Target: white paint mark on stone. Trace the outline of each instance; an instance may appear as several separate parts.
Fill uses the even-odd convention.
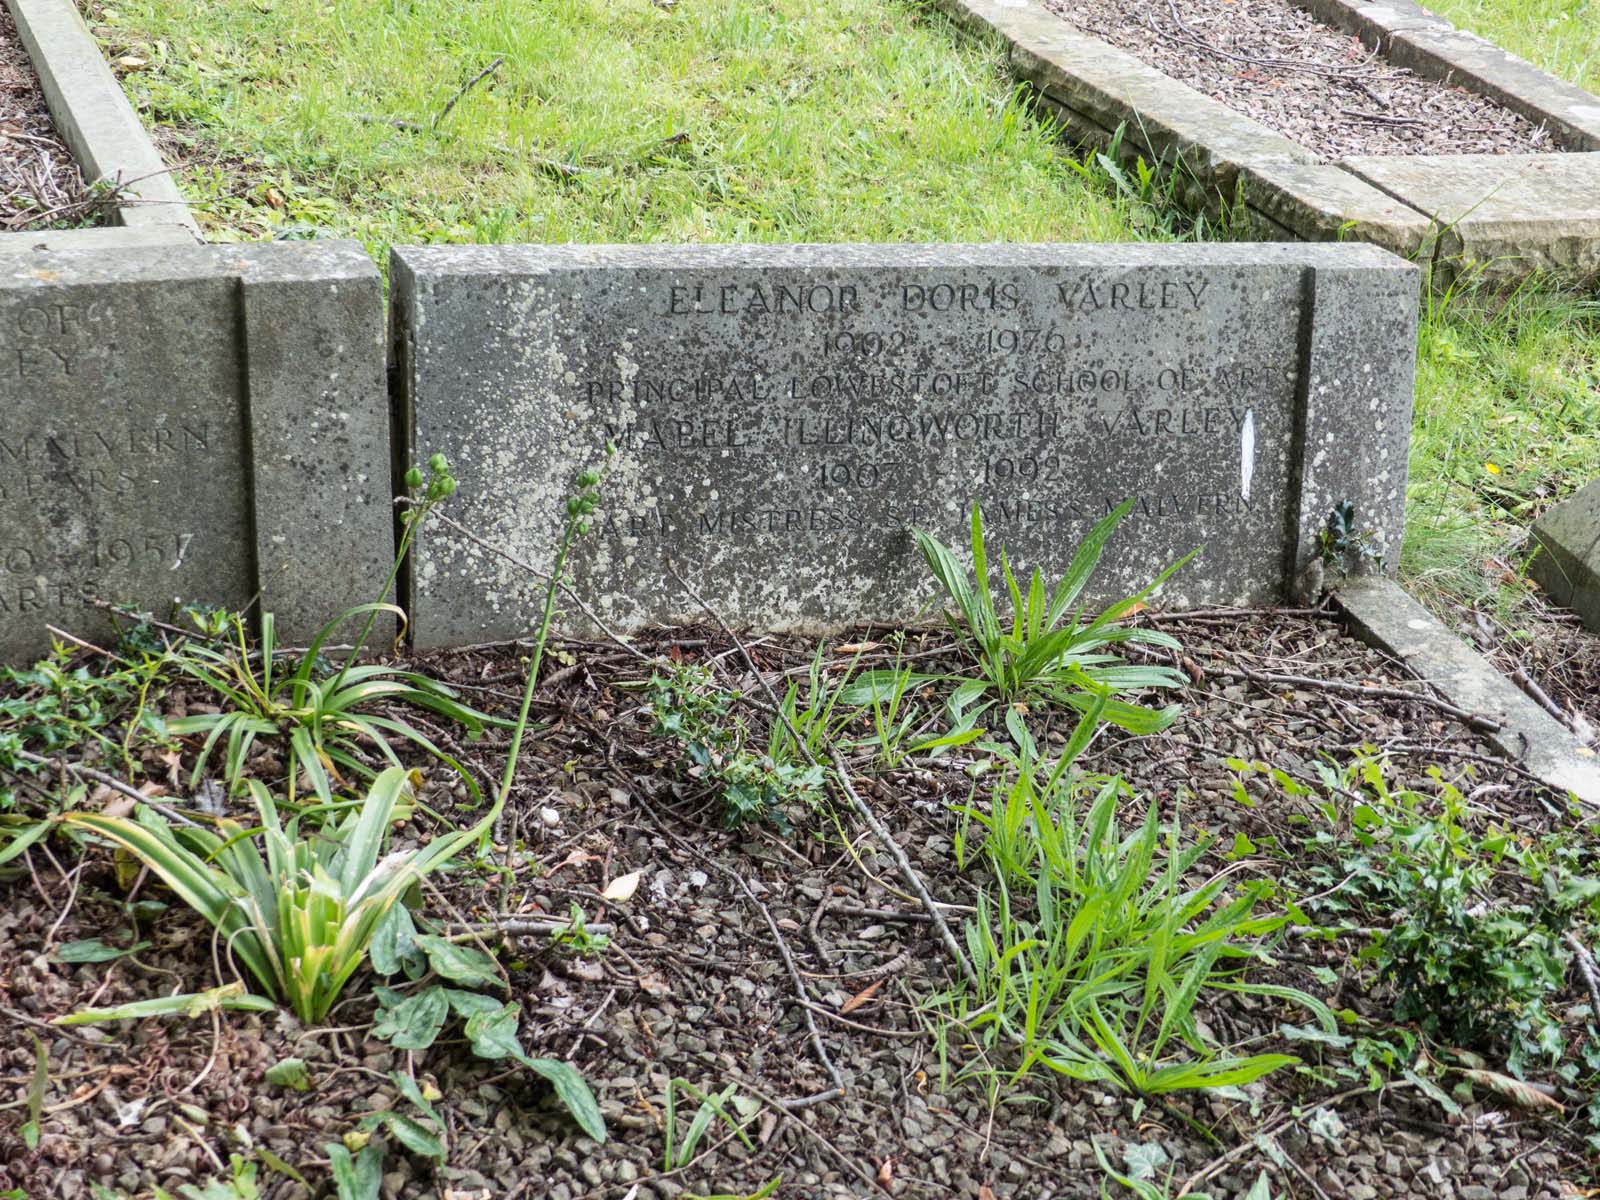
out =
[[[1241,431],[1240,469],[1241,473],[1241,498],[1246,501],[1250,499],[1253,481],[1256,433],[1253,408],[1246,411]]]

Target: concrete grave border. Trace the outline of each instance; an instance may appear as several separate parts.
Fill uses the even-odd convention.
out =
[[[1102,147],[1125,125],[1124,152],[1183,167],[1182,200],[1193,209],[1215,211],[1222,200],[1241,201],[1248,229],[1265,240],[1364,240],[1414,260],[1430,261],[1446,279],[1474,260],[1491,276],[1514,278],[1538,269],[1600,275],[1600,101],[1405,0],[1294,0],[1302,7],[1426,77],[1459,82],[1558,132],[1571,149],[1567,154],[1346,159],[1334,164],[1076,28],[1027,0],[936,0],[959,24],[1005,38],[1013,70],[1070,129]],[[6,0],[56,123],[86,177],[133,180],[109,227],[0,233],[0,253],[193,245],[203,240],[196,222],[72,0]],[[1600,807],[1600,760],[1390,579],[1352,579],[1334,595],[1354,634],[1387,650],[1460,707],[1494,716],[1503,728],[1488,737],[1493,748],[1547,784]],[[261,279],[243,295],[241,317],[269,357],[282,355],[294,290],[308,285],[298,272],[250,271]],[[259,429],[253,488],[283,491],[309,464],[296,459],[293,422],[267,422]],[[1544,182],[1589,187],[1595,205],[1568,211],[1544,204],[1537,219],[1514,220],[1509,213]],[[256,554],[279,568],[314,576],[320,564],[276,560],[280,530],[258,527]],[[281,606],[295,632],[303,634],[335,613],[315,611],[328,595]],[[352,269],[353,296],[374,283]],[[273,393],[272,403],[294,407],[294,395]],[[1532,179],[1506,179],[1507,164]],[[349,538],[349,532],[328,530],[330,542]],[[387,546],[387,527],[368,540]],[[246,271],[247,251],[229,270]],[[405,452],[395,437],[394,462]]]
[[[58,132],[70,148],[86,180],[125,180],[127,202],[117,205],[112,226],[75,230],[20,231],[0,234],[0,252],[42,248],[65,250],[164,244],[192,244],[201,240],[198,226],[161,157],[71,0],[5,0],[33,65]]]
[[[1416,676],[1457,706],[1489,718],[1501,727],[1484,735],[1497,754],[1513,762],[1556,791],[1569,791],[1585,804],[1600,810],[1600,753],[1578,742],[1577,738],[1392,580],[1375,575],[1351,579],[1333,593],[1336,605],[1348,621],[1352,634],[1400,659]]]
[[[1425,11],[1410,0],[1293,0],[1315,16],[1378,46],[1417,74],[1463,85],[1555,130],[1569,152],[1530,155],[1356,156],[1332,162],[1065,21],[1033,0],[935,0],[957,24],[1005,39],[1013,73],[1033,89],[1042,106],[1073,133],[1104,149],[1123,128],[1122,151],[1181,172],[1179,197],[1190,210],[1216,212],[1227,203],[1248,233],[1266,240],[1366,240],[1415,261],[1431,262],[1441,283],[1471,271],[1496,281],[1510,281],[1537,271],[1554,271],[1583,278],[1600,276],[1600,98],[1564,82]]]

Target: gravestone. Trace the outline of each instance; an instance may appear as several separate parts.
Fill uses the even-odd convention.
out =
[[[0,388],[0,659],[28,661],[49,646],[49,624],[81,637],[107,637],[113,624],[94,599],[131,606],[167,618],[178,601],[245,607],[256,597],[278,616],[281,639],[304,642],[320,624],[352,604],[374,598],[393,559],[381,280],[371,261],[355,243],[308,242],[239,247],[169,246],[108,251],[28,251],[0,256]]]
[[[618,629],[704,616],[669,574],[668,559],[732,620],[774,630],[811,630],[926,613],[934,590],[909,533],[916,526],[963,545],[971,502],[981,501],[990,536],[1019,568],[1060,575],[1083,533],[1126,497],[1136,505],[1111,542],[1092,599],[1126,596],[1191,549],[1205,548],[1163,593],[1172,605],[1279,601],[1311,554],[1330,509],[1346,499],[1391,562],[1400,547],[1411,408],[1418,271],[1392,255],[1361,245],[1027,246],[399,247],[392,253],[392,313],[405,443],[416,457],[445,452],[462,484],[450,512],[478,541],[439,524],[422,531],[411,573],[413,632],[422,647],[523,636],[542,585],[525,567],[549,568],[573,475],[617,446],[594,537],[577,553],[576,585],[602,620]]]
[[[1575,495],[1545,512],[1533,525],[1533,540],[1536,550],[1530,564],[1530,573],[1554,603],[1575,610],[1589,629],[1600,633],[1600,478],[1578,491]]]

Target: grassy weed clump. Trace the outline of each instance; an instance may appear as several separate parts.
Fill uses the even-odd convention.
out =
[[[976,722],[998,705],[1009,728],[1020,718],[1019,702],[1061,706],[1083,712],[1093,708],[1103,720],[1135,733],[1153,733],[1169,726],[1179,713],[1175,705],[1157,709],[1117,699],[1115,693],[1182,686],[1183,678],[1170,668],[1127,664],[1113,649],[1119,644],[1137,643],[1176,650],[1176,641],[1160,631],[1119,624],[1193,556],[1171,565],[1139,592],[1088,616],[1080,602],[1110,537],[1134,503],[1128,499],[1096,524],[1078,547],[1064,576],[1048,591],[1040,570],[1033,570],[1025,590],[1016,578],[1004,549],[999,552],[1000,594],[991,573],[981,510],[974,502],[969,520],[972,579],[954,552],[931,534],[915,529],[914,538],[933,576],[954,608],[951,622],[977,671],[972,675],[863,672],[851,694],[857,698],[883,688],[954,684],[945,704],[955,735],[975,729]]]
[[[968,948],[980,978],[976,995],[951,997],[952,1015],[996,1049],[1015,1048],[1017,1078],[1038,1067],[1145,1096],[1195,1089],[1242,1085],[1299,1060],[1284,1054],[1237,1055],[1226,1052],[1203,1033],[1195,1015],[1217,997],[1229,993],[1267,996],[1304,1008],[1331,1034],[1337,1026],[1328,1006],[1301,990],[1253,981],[1250,970],[1271,964],[1262,942],[1289,922],[1286,915],[1259,912],[1275,895],[1266,881],[1240,881],[1228,870],[1193,879],[1207,843],[1184,841],[1176,818],[1164,826],[1153,802],[1138,825],[1124,830],[1119,813],[1133,797],[1121,778],[1087,775],[1073,766],[1103,718],[1098,705],[1083,715],[1068,745],[1054,762],[1041,761],[1031,740],[1020,749],[986,806],[962,809],[967,825],[957,843],[959,860],[978,859],[993,875],[967,931]]]

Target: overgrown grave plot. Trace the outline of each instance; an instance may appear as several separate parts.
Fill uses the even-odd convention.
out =
[[[1289,0],[1251,0],[1222,4],[1196,0],[1048,0],[1046,7],[1069,21],[1333,162],[1351,155],[1534,154],[1563,150],[1559,134],[1463,86],[1428,78],[1399,65]]]
[[[9,12],[0,6],[0,232],[103,224],[116,199],[106,189],[88,187],[68,148],[56,132],[37,79]]]
[[[803,714],[822,689],[869,671],[970,672],[970,660],[944,631],[874,627],[824,643],[700,629],[657,631],[627,651],[605,643],[558,644],[536,699],[536,730],[488,854],[426,890],[419,916],[494,953],[524,1017],[526,1052],[572,1062],[596,1089],[609,1134],[604,1146],[582,1138],[529,1074],[474,1058],[457,1035],[412,1052],[375,1039],[376,999],[364,973],[319,1029],[280,1015],[213,1011],[193,1018],[64,1030],[47,1022],[59,1014],[218,983],[208,931],[179,905],[129,910],[163,895],[107,852],[44,841],[5,884],[4,1015],[18,1028],[4,1059],[7,1114],[29,1114],[37,1032],[49,1049],[34,1153],[8,1132],[8,1185],[51,1194],[134,1194],[251,1176],[265,1195],[305,1195],[286,1167],[327,1190],[329,1150],[379,1112],[414,1118],[445,1152],[433,1163],[408,1125],[378,1124],[384,1194],[605,1195],[753,1194],[781,1175],[775,1195],[1089,1195],[1112,1169],[1239,1196],[1266,1170],[1273,1195],[1417,1195],[1447,1180],[1459,1195],[1554,1196],[1585,1176],[1585,1123],[1555,1064],[1527,1060],[1525,1043],[1496,1030],[1475,1053],[1422,1031],[1444,1008],[1390,1021],[1403,992],[1355,955],[1380,927],[1397,937],[1424,908],[1407,886],[1408,852],[1459,854],[1471,888],[1432,918],[1463,943],[1436,950],[1454,1001],[1464,979],[1486,988],[1478,1015],[1544,1013],[1576,1066],[1591,1015],[1578,968],[1568,958],[1507,1008],[1475,946],[1467,906],[1540,909],[1530,875],[1581,884],[1592,865],[1559,799],[1539,793],[1373,652],[1346,640],[1324,613],[1229,612],[1136,618],[1179,639],[1169,663],[1184,676],[1181,720],[1142,737],[1106,728],[1081,761],[1086,771],[1118,771],[1137,791],[1118,805],[1126,829],[1152,812],[1182,845],[1210,837],[1184,884],[1219,876],[1262,889],[1263,911],[1296,915],[1264,938],[1257,982],[1306,990],[1341,1013],[1333,1034],[1275,995],[1216,997],[1201,1012],[1206,1037],[1230,1053],[1288,1053],[1300,1057],[1245,1088],[1196,1088],[1136,1099],[1117,1086],[1063,1081],[1038,1068],[1016,1081],[1014,1047],[985,1035],[980,1012],[890,858],[845,805],[799,785],[730,830],[727,793],[748,750],[762,779],[768,720],[751,664]],[[836,731],[855,786],[960,930],[996,883],[977,847],[980,816],[996,810],[974,743],[895,758],[945,722],[939,699],[910,696],[901,715],[859,714]],[[442,653],[408,664],[494,715],[514,714],[524,667],[520,647]],[[508,737],[497,732],[477,741],[410,708],[394,711],[482,779],[493,779]],[[453,824],[473,821],[464,788],[409,745],[427,780],[420,797]],[[153,799],[176,798],[196,748],[189,741],[169,763],[155,746],[143,755]],[[1077,716],[1040,705],[1028,716],[1047,755],[1072,734]],[[201,715],[209,698],[192,687],[154,697],[152,713]],[[829,1094],[833,1078],[804,1025],[808,1011],[846,1093],[787,1113],[782,1104]],[[711,1095],[751,1142],[713,1115],[688,1152],[684,1140]],[[698,757],[690,747],[742,726],[744,739]],[[396,1079],[412,1079],[438,1124],[411,1107]]]

